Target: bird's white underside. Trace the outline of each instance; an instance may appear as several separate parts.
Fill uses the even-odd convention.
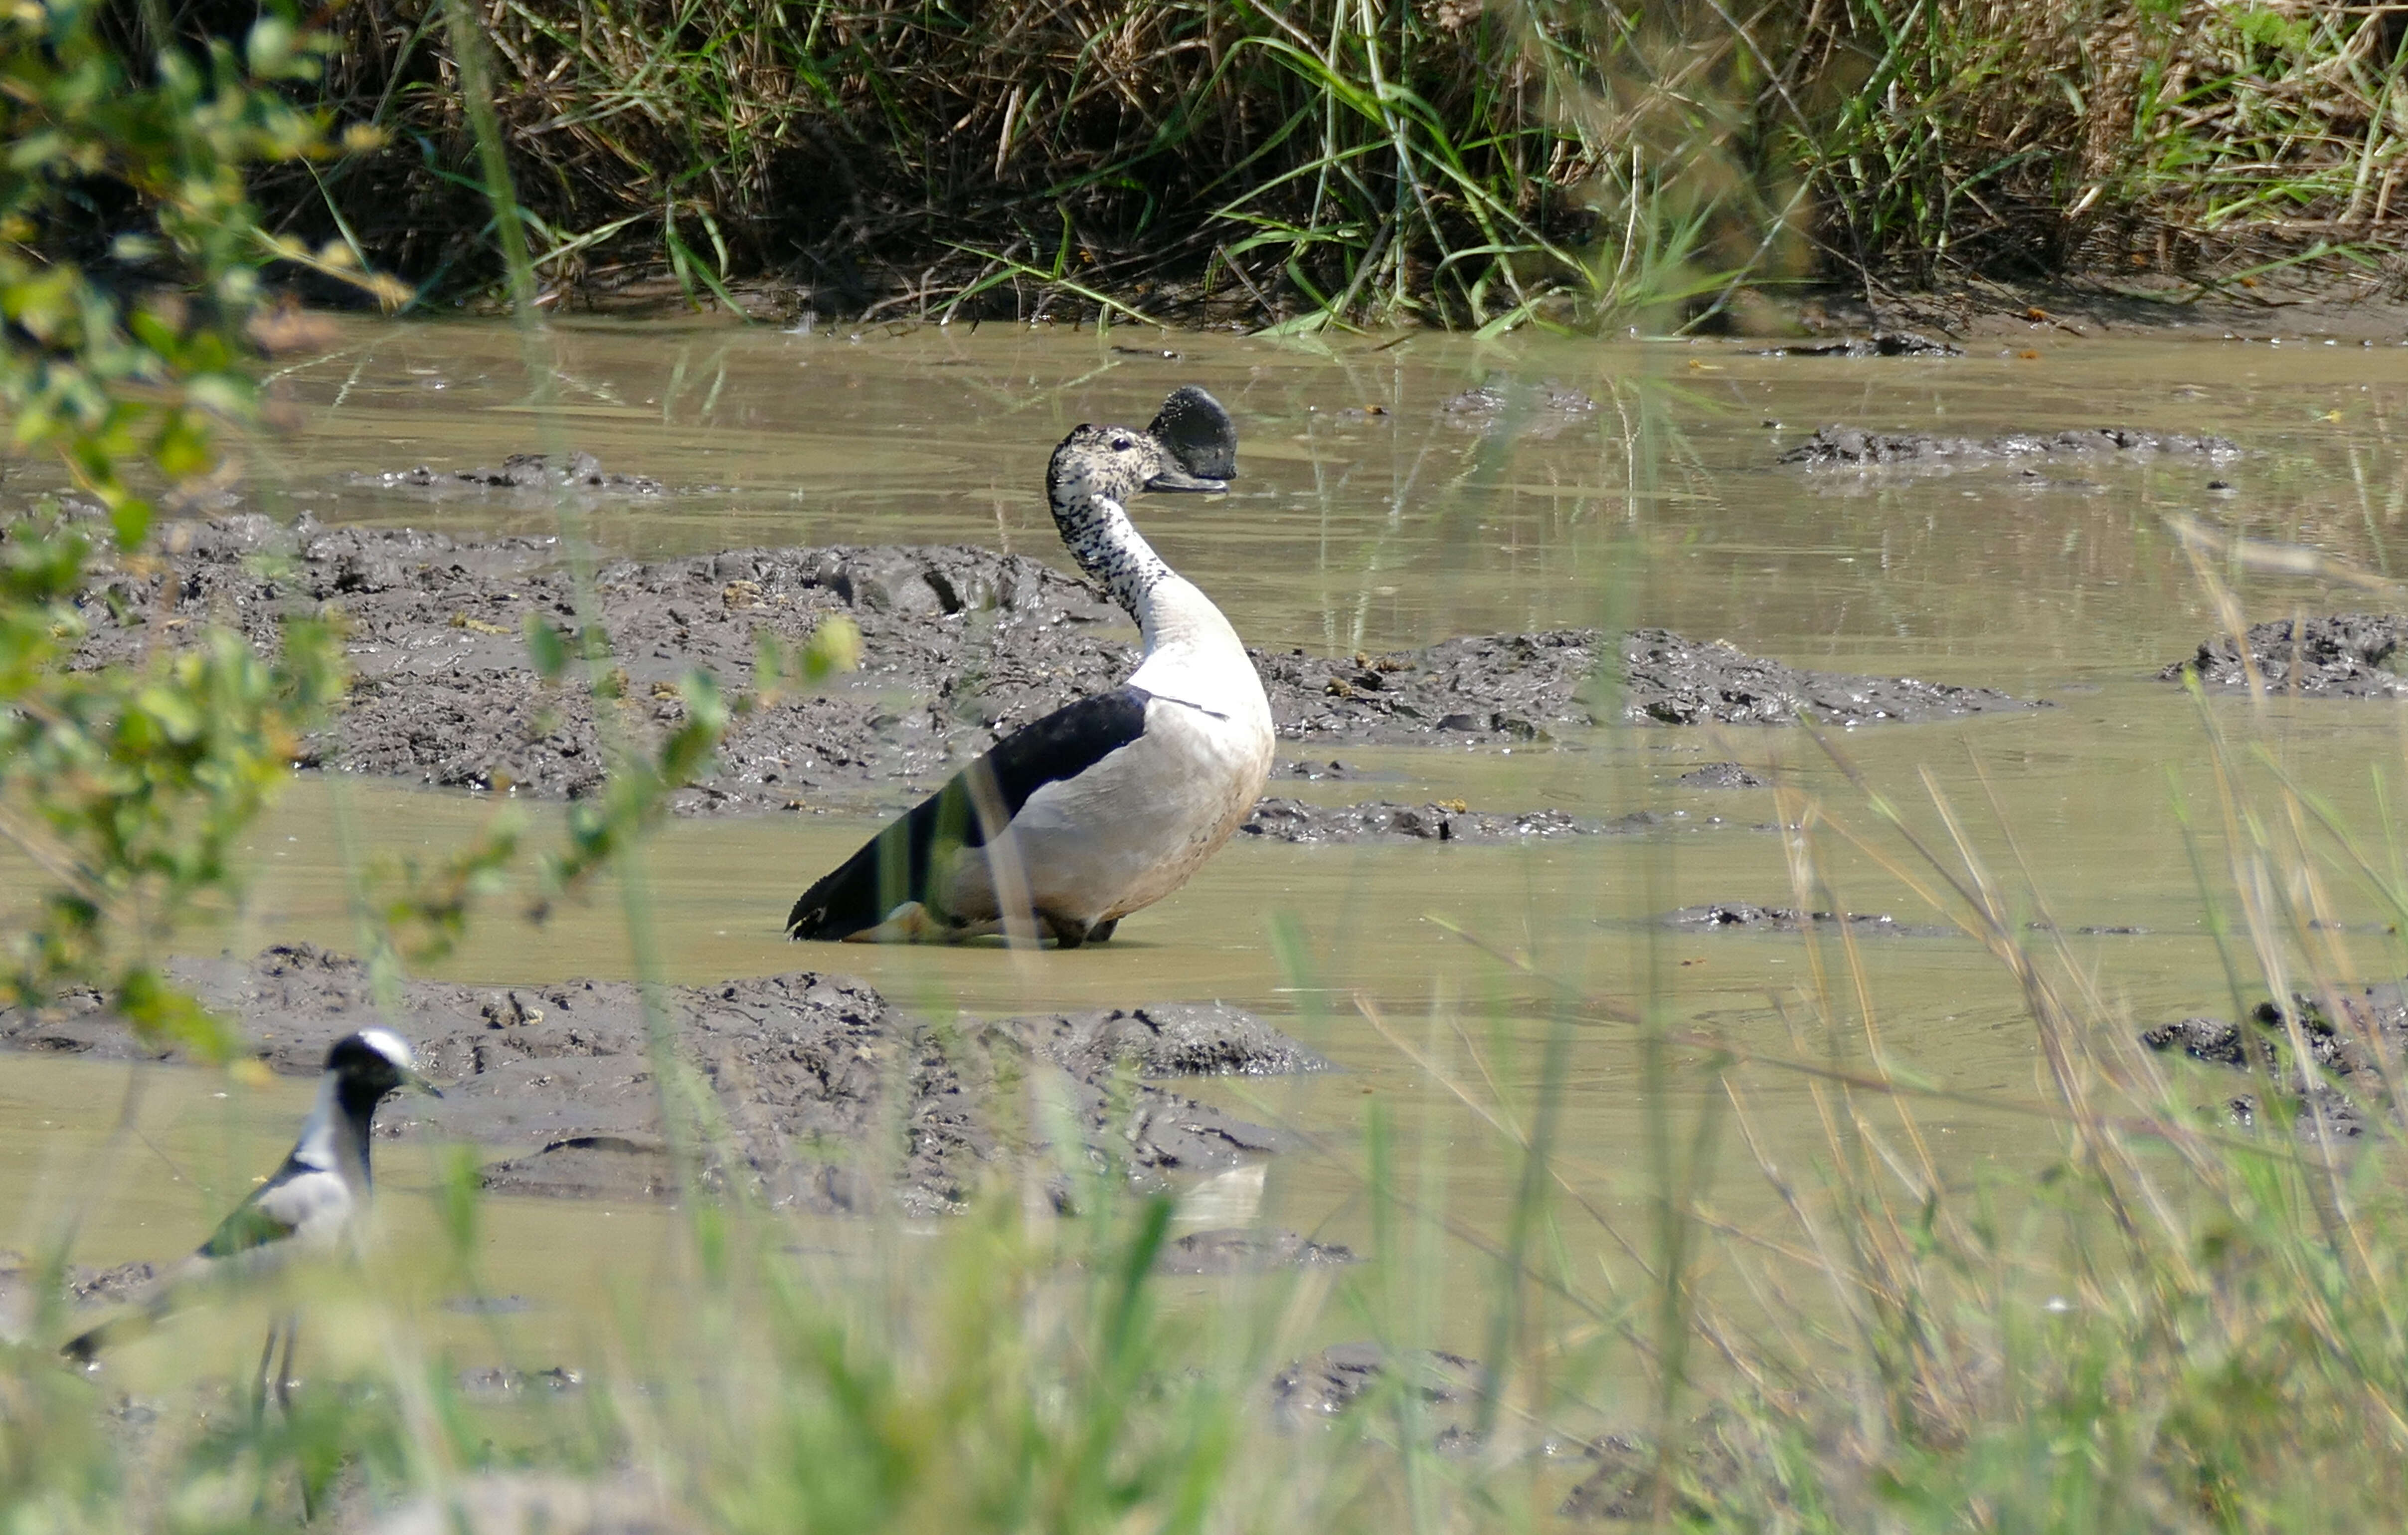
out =
[[[1258,796],[1270,762],[1268,732],[1257,733],[1188,705],[1156,697],[1148,703],[1144,734],[1072,779],[1047,784],[1033,794],[1007,827],[1008,858],[968,848],[953,860],[942,899],[955,915],[995,919],[1004,908],[996,889],[998,871],[1009,877],[1013,863],[1026,887],[1025,906],[1092,924],[1140,910],[1177,889],[1232,834]]]
[[[987,848],[962,849],[932,884],[959,938],[1003,930],[1005,911],[1044,912],[1089,925],[1135,912],[1176,890],[1232,835],[1262,793],[1276,740],[1261,682],[1234,629],[1198,588],[1174,574],[1158,581],[1140,604],[1148,653],[1128,682],[1150,693],[1142,734],[1074,776],[1040,786]],[[915,901],[859,939],[918,937],[930,919]]]

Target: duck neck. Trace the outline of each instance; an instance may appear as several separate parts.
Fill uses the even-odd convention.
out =
[[[1140,624],[1145,653],[1152,655],[1159,644],[1177,636],[1183,595],[1198,593],[1162,560],[1135,527],[1122,504],[1105,495],[1091,495],[1054,507],[1055,521],[1064,542],[1083,571]]]

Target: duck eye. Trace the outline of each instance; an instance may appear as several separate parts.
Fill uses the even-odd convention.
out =
[[[1120,452],[1125,452],[1132,447],[1132,440],[1125,435],[1115,435],[1111,440],[1111,446],[1113,451]]]

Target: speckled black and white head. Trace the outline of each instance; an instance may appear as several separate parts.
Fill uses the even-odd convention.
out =
[[[1189,385],[1173,393],[1147,430],[1082,423],[1056,447],[1048,467],[1048,497],[1065,544],[1086,571],[1127,606],[1168,571],[1127,521],[1126,504],[1143,491],[1220,492],[1236,473],[1236,431],[1227,411],[1205,391]]]
[[[1235,424],[1221,404],[1198,387],[1185,386],[1172,394],[1146,430],[1084,423],[1074,429],[1056,449],[1048,468],[1048,495],[1056,506],[1094,495],[1125,503],[1144,490],[1220,492],[1237,473]]]

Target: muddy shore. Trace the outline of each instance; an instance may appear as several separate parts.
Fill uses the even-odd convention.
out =
[[[1042,1144],[1027,1128],[1040,1097],[1067,1107],[1086,1136],[1080,1155],[1098,1167],[1117,1161],[1141,1181],[1225,1168],[1283,1149],[1282,1135],[1155,1085],[1163,1078],[1324,1070],[1327,1063],[1257,1018],[1218,1003],[1170,1003],[1096,1012],[956,1023],[914,1017],[852,978],[804,971],[666,990],[663,1020],[709,1111],[726,1129],[701,1155],[695,1173],[705,1189],[744,1186],[774,1204],[821,1212],[864,1212],[890,1196],[911,1213],[953,1209],[1007,1159]],[[396,1097],[379,1120],[379,1134],[472,1141],[505,1154],[484,1170],[487,1186],[504,1192],[593,1198],[672,1197],[680,1189],[638,989],[631,983],[580,981],[509,988],[406,982],[396,1011],[376,1009],[364,965],[305,944],[271,947],[251,959],[177,960],[173,976],[241,1028],[265,1064],[281,1074],[315,1075],[335,1038],[377,1021],[404,1032],[445,1098]],[[149,1054],[93,992],[73,992],[39,1012],[0,1009],[0,1047],[111,1058]]]
[[[2207,465],[2226,464],[2243,455],[2239,445],[2222,437],[2158,433],[2114,427],[2015,434],[1983,439],[1916,433],[1879,432],[1843,423],[1821,426],[1808,440],[1780,454],[1782,464],[1820,467],[1903,467],[1944,472],[1971,467],[2140,460],[2163,456],[2192,459]]]
[[[1526,841],[1580,836],[1642,835],[1652,831],[1725,825],[1721,817],[1641,811],[1604,820],[1582,818],[1555,810],[1501,812],[1474,810],[1461,800],[1412,805],[1382,800],[1339,806],[1314,804],[1283,796],[1268,796],[1258,802],[1238,835],[1295,843],[1329,843],[1376,841],[1426,841],[1479,844]]]
[[[2203,639],[2193,655],[2169,665],[2158,675],[2167,681],[2196,676],[2205,688],[2221,691],[2246,690],[2253,667],[2260,683],[2269,693],[2343,697],[2391,697],[2408,694],[2408,679],[2397,670],[2401,642],[2408,634],[2408,618],[2385,614],[2348,613],[2259,623],[2245,630],[2246,650],[2229,634]]]
[[[1684,932],[1748,932],[1794,934],[1809,929],[1843,925],[1857,933],[1899,937],[1954,937],[1957,930],[1945,925],[1901,923],[1888,913],[1837,912],[1829,911],[1802,911],[1795,908],[1767,907],[1741,901],[1727,901],[1680,908],[1659,917],[1660,925]]]
[[[2266,999],[2239,1020],[2190,1017],[2153,1026],[2139,1035],[2142,1044],[2161,1054],[2180,1055],[2233,1071],[2236,1091],[2220,1108],[2240,1126],[2255,1125],[2266,1112],[2267,1099],[2278,1100],[2302,1138],[2357,1139],[2367,1132],[2369,1119],[2397,1118],[2406,1106],[2394,1103],[2386,1077],[2408,1048],[2408,991],[2399,983],[2343,987],[2330,997],[2296,994],[2286,1007]],[[2318,1080],[2311,1095],[2301,1095],[2299,1045]]]
[[[1116,685],[1137,663],[1126,619],[1086,584],[1028,557],[969,546],[838,548],[741,551],[661,562],[608,564],[597,576],[600,619],[619,667],[618,725],[638,741],[682,720],[676,682],[699,667],[738,689],[752,681],[761,634],[796,643],[838,613],[860,628],[864,667],[814,696],[781,698],[734,719],[715,775],[679,793],[677,810],[697,814],[882,805],[931,787],[1002,735],[1069,701]],[[333,607],[344,615],[354,685],[336,724],[305,746],[303,765],[443,785],[569,798],[593,792],[604,777],[602,736],[586,689],[541,681],[527,661],[529,625],[576,626],[573,587],[555,539],[463,540],[408,529],[327,528],[305,517],[291,529],[245,514],[167,526],[158,560],[101,574],[83,601],[82,665],[120,659],[208,620],[233,625],[260,645],[274,644],[280,617]],[[1254,651],[1282,738],[1320,748],[1341,743],[1512,744],[1588,728],[1612,715],[1657,724],[1867,724],[1942,719],[2033,706],[1993,690],[1808,671],[1655,628],[1634,631],[1617,646],[1597,630],[1456,638],[1412,652],[1325,658],[1296,651]]]

